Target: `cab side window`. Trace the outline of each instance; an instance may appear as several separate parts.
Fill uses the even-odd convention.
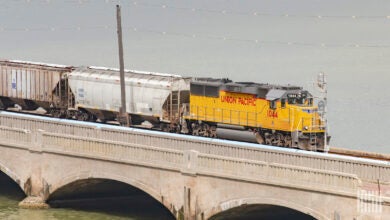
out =
[[[286,106],[286,99],[281,99],[281,108],[285,108]]]
[[[276,100],[272,100],[271,102],[270,100],[270,109],[276,109]]]

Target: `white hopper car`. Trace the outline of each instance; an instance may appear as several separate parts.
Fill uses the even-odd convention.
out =
[[[154,124],[161,122],[170,123],[178,123],[180,116],[183,104],[189,103],[189,96],[190,78],[186,78],[176,75],[135,71],[125,71],[125,79],[126,105],[127,113],[131,116],[132,124],[139,124],[146,120]],[[107,120],[111,120],[116,118],[121,106],[120,81],[118,70],[99,67],[80,67],[71,72],[68,76],[69,86],[75,97],[75,103],[74,107],[80,112],[85,112],[82,116],[84,120],[89,120],[92,115],[103,121]]]

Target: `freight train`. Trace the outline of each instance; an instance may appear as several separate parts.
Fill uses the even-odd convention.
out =
[[[324,138],[329,138],[326,134],[326,123],[321,117],[310,93],[301,87],[288,85],[284,86],[247,82],[234,82],[228,79],[198,78],[184,77],[177,75],[126,70],[125,75],[126,106],[128,118],[128,124],[135,126],[147,125],[152,129],[215,138],[217,128],[222,125],[235,126],[253,132],[258,143],[269,145],[317,151],[324,151]],[[26,110],[43,109],[53,117],[102,122],[118,120],[121,104],[119,70],[97,67],[77,67],[11,60],[0,60],[0,109],[6,109],[17,105]]]

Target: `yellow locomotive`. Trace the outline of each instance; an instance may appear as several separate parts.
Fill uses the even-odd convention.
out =
[[[216,129],[219,124],[226,124],[240,126],[255,133],[257,141],[261,144],[298,148],[308,150],[324,151],[325,122],[321,118],[318,112],[318,107],[314,105],[313,96],[301,87],[293,86],[282,86],[266,84],[239,82],[233,82],[227,79],[222,79],[200,78],[191,81],[190,88],[190,101],[188,113],[183,117],[186,119],[189,132],[197,136],[216,137]]]

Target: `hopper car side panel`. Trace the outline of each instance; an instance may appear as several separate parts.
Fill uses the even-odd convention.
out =
[[[7,102],[9,107],[16,103],[25,109],[35,109],[39,107],[43,107],[47,110],[54,106],[66,106],[60,96],[61,91],[57,88],[61,83],[61,79],[63,74],[70,71],[70,67],[54,67],[41,64],[40,65],[27,63],[23,63],[8,61],[0,61],[0,80],[1,78],[0,87],[0,95],[2,102]]]
[[[147,73],[132,71],[126,71],[125,78],[126,102],[126,109],[128,114],[139,123],[145,120],[150,120],[156,123],[160,121],[171,122],[173,116],[178,119],[179,115],[170,113],[170,111],[177,110],[181,104],[179,99],[176,96],[171,99],[172,94],[177,94],[179,90],[181,94],[185,94],[182,92],[187,91],[187,98],[184,100],[189,100],[189,81],[178,76]],[[107,120],[115,118],[120,110],[121,103],[119,71],[115,70],[90,67],[81,67],[70,73],[68,78],[70,87],[75,94],[76,108],[86,112],[102,120]]]

